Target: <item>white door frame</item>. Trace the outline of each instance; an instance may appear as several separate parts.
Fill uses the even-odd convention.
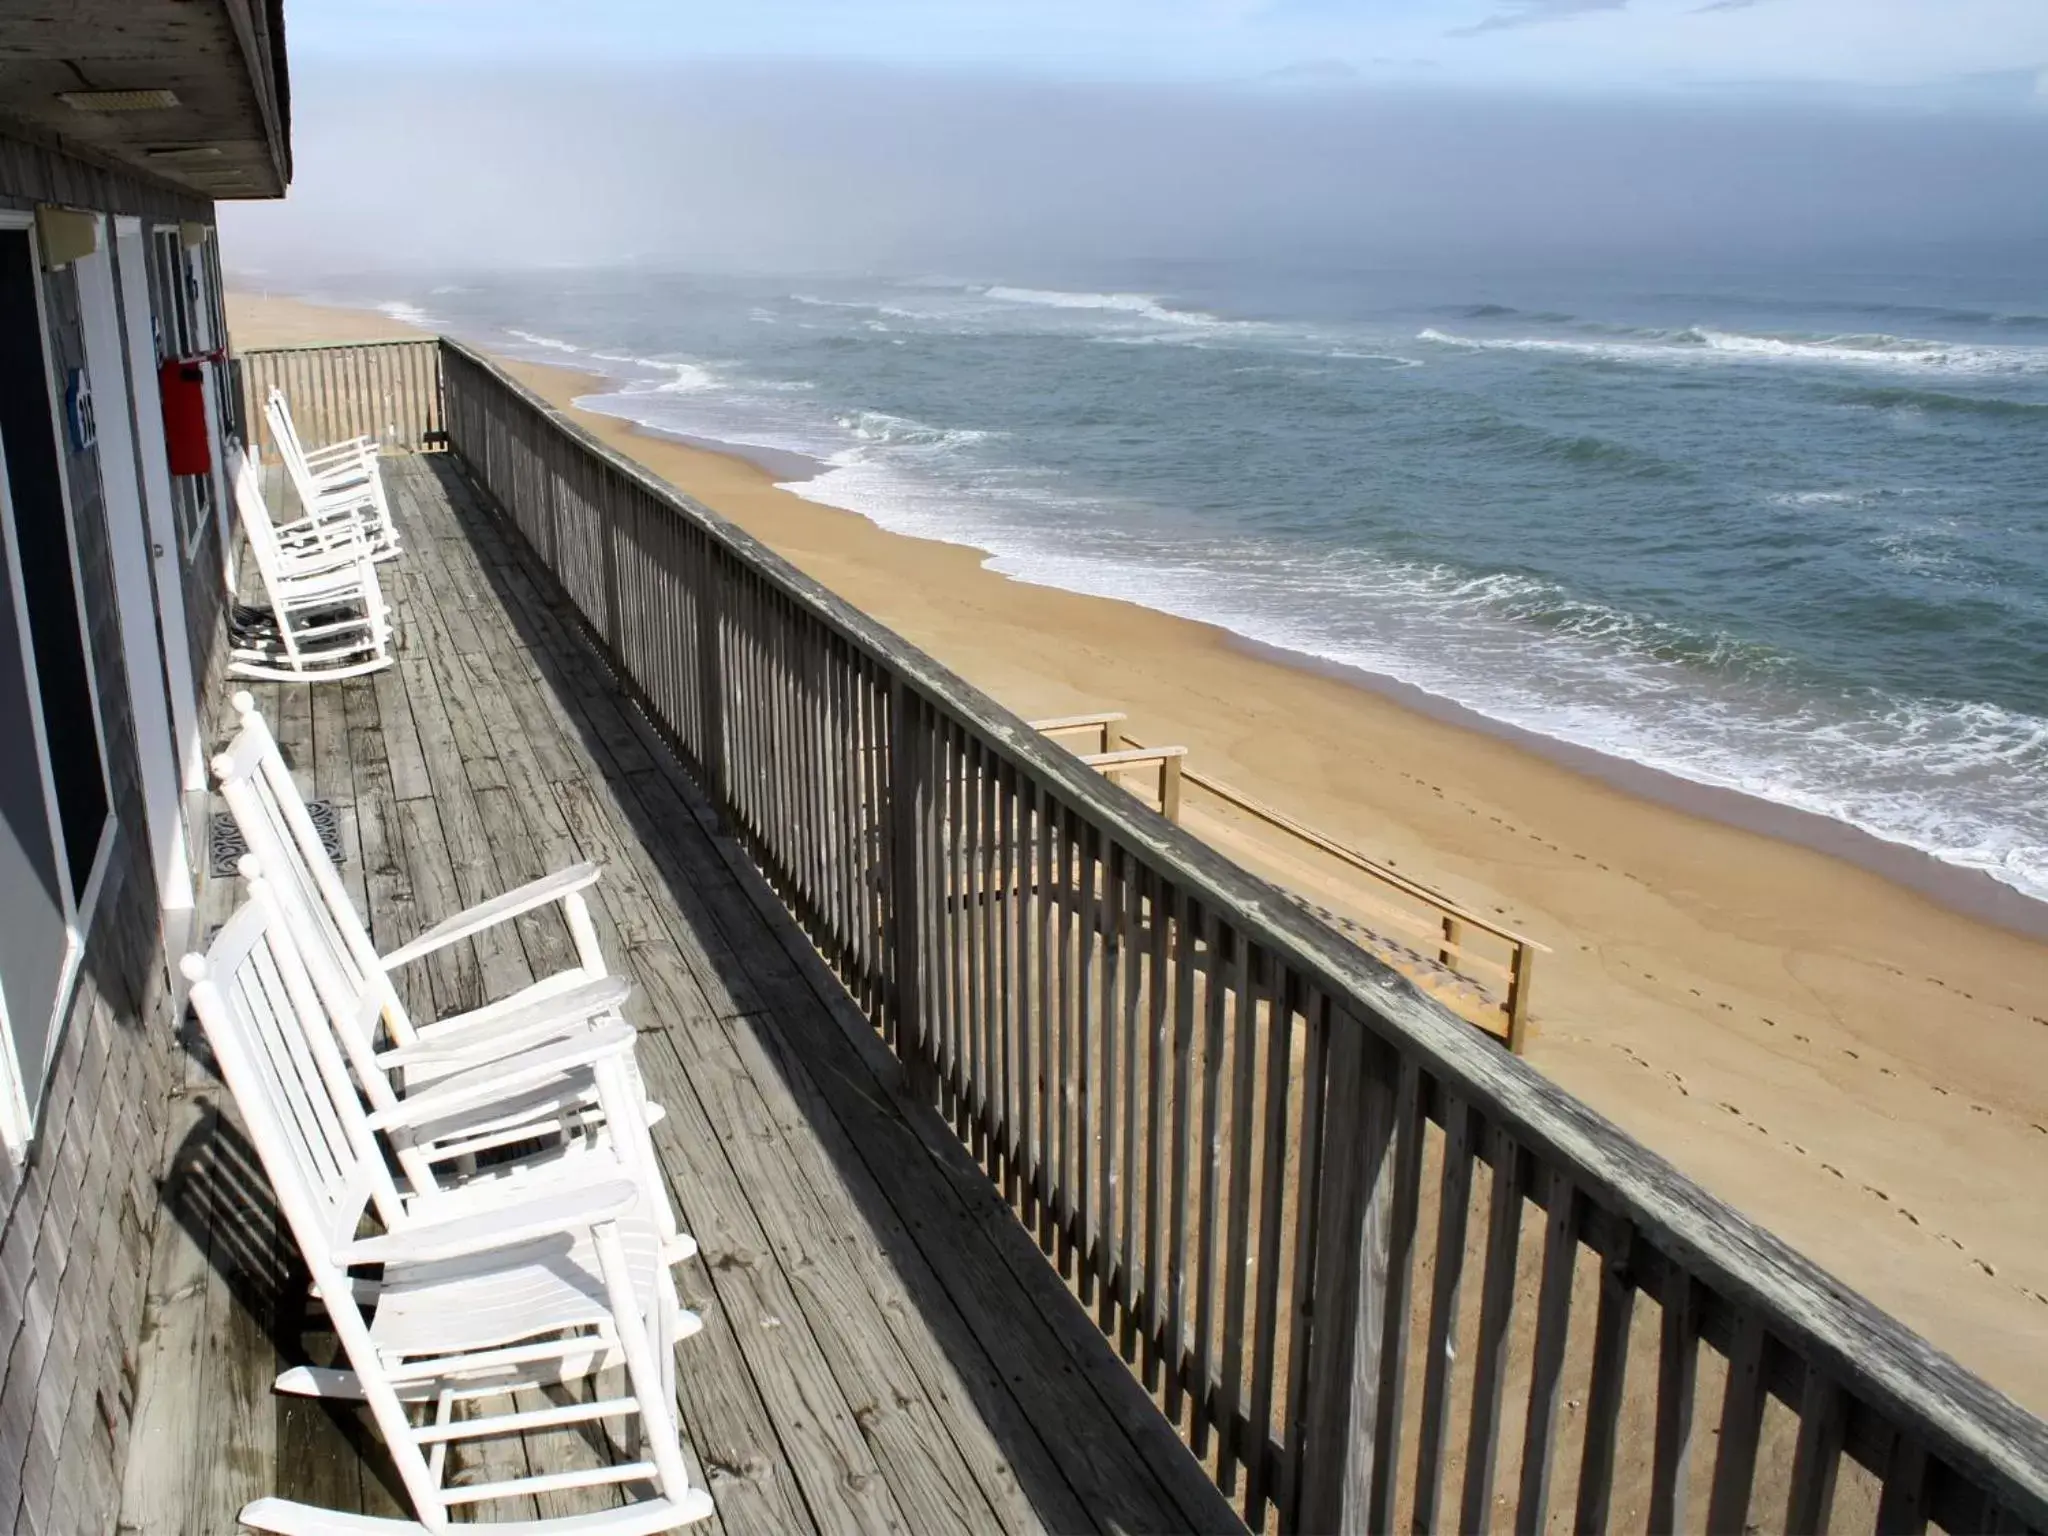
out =
[[[161,431],[149,429],[162,418],[152,323],[153,305],[148,276],[148,236],[138,218],[114,218],[131,393],[138,427],[142,492],[154,580],[156,621],[160,629],[169,702],[182,790],[191,795],[207,790],[205,758],[186,609],[183,571],[167,452]]]
[[[137,419],[124,347],[111,251],[100,249],[73,262],[84,335],[86,366],[95,408],[99,466],[108,541],[114,575],[125,669],[139,758],[147,832],[156,877],[167,953],[177,956],[191,936],[194,889],[160,626],[158,622],[137,451],[140,435],[158,424]]]
[[[7,1041],[8,1070],[0,1073],[0,1134],[18,1154],[32,1137],[36,1107],[62,1039],[61,1021],[69,1006],[93,919],[121,828],[103,731],[95,663],[79,564],[68,468],[63,464],[65,431],[51,360],[41,264],[36,249],[33,214],[0,209],[0,228],[27,230],[38,323],[37,341],[54,444],[60,458],[58,478],[68,557],[88,690],[88,703],[107,807],[92,863],[81,893],[72,892],[68,848],[56,793],[20,559],[13,538],[14,519],[10,485],[0,458],[0,545],[22,645],[32,739],[37,755],[57,872],[57,885],[66,933],[66,953],[60,972],[42,1061],[20,1062],[11,1028]]]

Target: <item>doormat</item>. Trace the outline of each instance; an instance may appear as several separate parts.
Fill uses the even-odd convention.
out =
[[[231,814],[223,813],[212,818],[209,834],[210,872],[215,877],[231,877],[238,873],[238,862],[249,851],[245,838]],[[327,856],[338,866],[345,862],[333,802],[325,798],[307,801],[306,806]]]

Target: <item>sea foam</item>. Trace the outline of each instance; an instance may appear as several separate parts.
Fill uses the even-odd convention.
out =
[[[997,285],[981,290],[987,297],[1007,303],[1058,309],[1108,311],[1133,315],[1157,322],[1180,325],[1209,326],[1223,323],[1218,316],[1198,311],[1175,309],[1164,304],[1158,296],[1139,293],[1073,292]]]
[[[526,343],[547,350],[570,354],[581,354],[584,349],[572,343],[548,336],[516,328],[508,328],[506,333]]]

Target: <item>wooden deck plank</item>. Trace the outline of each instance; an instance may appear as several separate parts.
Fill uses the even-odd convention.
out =
[[[1036,1529],[1026,1509],[1013,1508],[1014,1485],[1005,1466],[971,1468],[949,1433],[942,1413],[958,1404],[935,1403],[889,1327],[883,1301],[867,1284],[853,1253],[872,1247],[874,1234],[834,1175],[792,1149],[787,1132],[810,1133],[776,1072],[758,1077],[681,967],[662,949],[636,950],[628,961],[642,989],[643,1011],[659,1027],[693,1085],[704,1115],[819,1341],[819,1345],[910,1524],[916,1529],[967,1528]]]
[[[323,689],[263,687],[258,696],[306,792],[334,801],[343,836],[345,882],[384,949],[464,906],[582,857],[605,864],[591,907],[608,960],[639,987],[630,1008],[651,1093],[669,1108],[655,1138],[681,1217],[704,1251],[677,1279],[707,1327],[678,1348],[680,1405],[691,1458],[718,1503],[713,1536],[812,1531],[1212,1529],[1234,1524],[1227,1505],[1184,1484],[1201,1473],[1120,1362],[937,1117],[903,1096],[896,1065],[598,658],[571,615],[441,459],[389,462],[408,553],[386,568],[403,635],[398,664],[375,678]],[[373,1432],[356,1411],[263,1396],[280,1357],[329,1359],[333,1339],[286,1279],[284,1244],[253,1244],[267,1206],[233,1211],[212,1185],[156,1229],[145,1352],[122,1520],[136,1531],[228,1528],[238,1501],[272,1491],[386,1515],[404,1512]],[[568,962],[567,932],[551,914],[443,953],[398,978],[422,1018],[473,1004]],[[209,1174],[251,1179],[201,1100],[220,1091],[194,1055],[172,1135]],[[586,1465],[606,1448],[573,1430],[506,1440],[488,1454],[492,1474]],[[233,903],[233,880],[202,891],[202,919],[218,923]],[[527,1512],[568,1513],[614,1494],[544,1496]],[[206,1428],[214,1398],[232,1409],[237,1449]]]
[[[773,1075],[842,1087],[850,1065],[836,1058],[834,1043],[852,1041],[871,1076],[864,1093],[842,1099],[850,1124],[870,1127],[857,1139],[889,1193],[925,1233],[923,1247],[952,1266],[944,1288],[971,1316],[984,1294],[1003,1298],[980,1322],[990,1351],[1001,1358],[1015,1350],[1021,1320],[1012,1308],[1022,1295],[1031,1297],[1063,1352],[1058,1369],[1107,1389],[1101,1400],[1042,1401],[1034,1417],[1039,1424],[1080,1425],[1108,1404],[1111,1418],[1092,1436],[1070,1431],[1059,1450],[1071,1456],[1085,1439],[1092,1450],[1129,1435],[1146,1445],[1143,1455],[1121,1466],[1113,1450],[1099,1467],[1082,1457],[1072,1468],[1075,1483],[1099,1518],[1162,1469],[1173,1490],[1176,1514],[1136,1516],[1134,1528],[1233,1529],[1238,1519],[1125,1370],[1104,1370],[1110,1357],[1103,1339],[940,1119],[903,1099],[899,1069],[799,930],[781,914],[777,899],[731,841],[709,836],[715,817],[677,774],[635,776],[645,836],[657,837],[692,890],[721,896],[708,902],[706,915],[746,945],[742,960],[764,993],[763,1015],[773,1014],[786,1027],[758,1032],[777,1046]],[[932,1161],[934,1206],[913,1198],[914,1144]],[[1000,1264],[977,1271],[974,1236],[992,1238]],[[869,1120],[877,1105],[895,1099],[893,1120]],[[803,1063],[828,1060],[833,1069],[812,1073]],[[814,1135],[823,1136],[827,1117],[813,1117]],[[816,1024],[835,1024],[839,1034],[814,1032]]]
[[[820,1002],[798,976],[796,962],[769,928],[778,917],[791,942],[810,955],[807,943],[772,901],[757,907],[742,894],[735,874],[702,836],[709,809],[689,806],[677,786],[677,767],[631,706],[610,689],[592,686],[594,662],[577,659],[582,637],[570,634],[549,607],[518,606],[516,620],[546,637],[535,649],[534,662],[583,717],[585,749],[600,754],[628,730],[638,737],[642,755],[664,768],[662,775],[632,773],[627,763],[612,761],[613,775],[625,774],[634,789],[632,803],[612,805],[633,822],[629,847],[651,853],[667,878],[670,895],[679,908],[697,907],[691,927],[709,926],[726,934],[738,964],[757,992],[774,987],[801,1013],[821,1013]],[[1124,1389],[1117,1408],[1124,1424],[1151,1422],[1165,1439],[1153,1444],[1184,1462],[1175,1472],[1196,1477],[1188,1509],[1176,1508],[1154,1485],[1148,1499],[1131,1493],[1151,1481],[1135,1456],[1125,1465],[1084,1470],[1082,1481],[1113,1521],[1135,1528],[1169,1529],[1234,1522],[1234,1517],[1119,1366],[1114,1379]],[[1036,1299],[1042,1309],[1048,1302],[1072,1329],[1057,1374],[1072,1375],[1076,1355],[1099,1370],[1106,1355],[1099,1337],[1027,1241],[1010,1259],[1049,1287]],[[1081,1445],[1092,1451],[1125,1439],[1113,1420],[1094,1435],[1078,1428],[1103,1404],[1069,1400],[1039,1420],[1060,1425],[1059,1440],[1068,1452]],[[996,1264],[953,1286],[977,1297],[991,1284],[1014,1300],[1014,1272]],[[1006,1354],[1014,1343],[1002,1316],[985,1318],[991,1350]],[[1020,1234],[992,1189],[988,1192],[997,1230],[1009,1238]],[[902,1163],[883,1159],[892,1186],[902,1187]],[[777,1063],[762,1076],[801,1075],[802,1067]],[[727,1016],[742,1017],[768,1011],[759,1004]],[[931,1245],[953,1254],[956,1245],[942,1237]],[[1116,1510],[1121,1498],[1136,1498],[1136,1509]],[[590,717],[601,713],[613,718],[601,728]],[[917,1210],[919,1224],[930,1222],[932,1212]],[[933,1119],[941,1138],[949,1134]]]

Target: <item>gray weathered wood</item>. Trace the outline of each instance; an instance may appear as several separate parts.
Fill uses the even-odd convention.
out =
[[[1454,1100],[1447,1106],[1432,1303],[1428,1328],[1422,1412],[1419,1428],[1413,1523],[1418,1533],[1436,1530],[1451,1412],[1449,1380],[1456,1345],[1458,1309],[1464,1263],[1473,1161],[1473,1114],[1463,1100]]]
[[[1681,1273],[1670,1278],[1662,1303],[1649,1517],[1652,1530],[1673,1531],[1685,1529],[1699,1338],[1699,1290],[1695,1281]]]
[[[1491,1529],[1496,1523],[1493,1509],[1498,1435],[1505,1380],[1505,1355],[1515,1295],[1523,1197],[1519,1147],[1505,1127],[1493,1127],[1489,1139],[1493,1172],[1488,1237],[1478,1342],[1476,1347],[1470,1426],[1464,1446],[1465,1474],[1460,1530]]]
[[[1392,1215],[1399,1206],[1399,1090],[1395,1087],[1392,1054],[1358,1030],[1343,1027],[1340,1015],[1328,1045],[1327,1104],[1321,1117],[1327,1151],[1318,1195],[1315,1294],[1327,1300],[1311,1330],[1302,1413],[1303,1462],[1297,1519],[1299,1529],[1357,1531],[1368,1527],[1381,1436],[1387,1301],[1393,1286]]]
[[[1830,1525],[1847,1405],[1839,1388],[1821,1371],[1810,1371],[1800,1404],[1800,1425],[1784,1527],[1790,1533],[1825,1533]]]
[[[1766,1393],[1763,1370],[1768,1337],[1762,1317],[1747,1309],[1737,1322],[1735,1344],[1729,1355],[1718,1444],[1706,1526],[1707,1531],[1740,1536],[1747,1525]]]
[[[1619,1438],[1631,1322],[1636,1291],[1628,1270],[1633,1242],[1632,1229],[1624,1228],[1603,1262],[1589,1388],[1586,1402],[1585,1429],[1573,1530],[1579,1533],[1604,1532],[1609,1526],[1615,1457]]]
[[[1543,1275],[1539,1296],[1530,1393],[1522,1450],[1522,1465],[1515,1528],[1529,1536],[1545,1530],[1555,1431],[1570,1314],[1574,1273],[1578,1252],[1576,1194],[1567,1172],[1554,1169],[1549,1182]]]

